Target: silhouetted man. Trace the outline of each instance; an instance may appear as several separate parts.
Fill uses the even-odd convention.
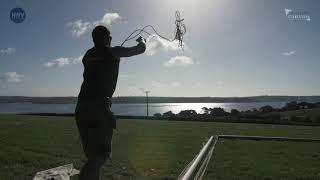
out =
[[[116,87],[118,77],[120,58],[123,57],[128,57],[140,54],[144,52],[146,48],[143,38],[139,37],[136,41],[139,42],[137,46],[127,48],[123,47],[110,47],[112,38],[108,29],[103,26],[96,26],[92,32],[94,47],[87,51],[82,60],[84,66],[83,81],[80,92],[78,97],[78,101],[75,112],[75,116],[77,125],[81,139],[84,152],[87,158],[85,163],[81,170],[79,177],[80,180],[100,180],[100,170],[105,161],[109,158],[111,159],[111,146],[113,130],[116,128],[116,121],[113,114],[110,110],[111,106],[111,99]]]

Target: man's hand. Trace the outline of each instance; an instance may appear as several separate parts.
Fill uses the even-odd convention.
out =
[[[143,42],[141,43],[144,43],[147,41],[145,39],[140,36],[138,39],[135,40],[139,43]]]

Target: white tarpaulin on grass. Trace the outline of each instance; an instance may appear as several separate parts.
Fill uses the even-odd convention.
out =
[[[80,171],[74,168],[73,165],[74,164],[68,164],[66,165],[65,165],[50,169],[44,171],[38,172],[37,173],[33,179],[34,180],[49,180],[47,179],[54,180],[70,180],[70,177],[74,175],[79,174]]]

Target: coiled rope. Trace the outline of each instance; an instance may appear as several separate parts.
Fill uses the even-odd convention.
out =
[[[174,35],[175,34],[174,38],[172,39],[167,38],[159,34],[156,30],[152,25],[147,25],[142,28],[143,29],[138,29],[134,31],[122,42],[121,46],[123,46],[126,42],[135,38],[141,34],[141,33],[145,33],[150,36],[152,36],[153,35],[144,29],[149,28],[151,28],[157,36],[170,42],[172,42],[176,40],[178,40],[179,44],[178,45],[182,50],[184,46],[183,41],[183,37],[186,32],[186,28],[185,24],[181,23],[185,20],[180,18],[180,13],[181,12],[177,11],[175,13],[176,20],[175,21],[176,28],[175,29]]]

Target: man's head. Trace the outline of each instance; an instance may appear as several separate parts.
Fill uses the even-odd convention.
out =
[[[92,36],[94,44],[97,47],[103,47],[105,46],[110,47],[112,38],[110,34],[110,31],[104,26],[99,25],[94,28],[92,32]]]

